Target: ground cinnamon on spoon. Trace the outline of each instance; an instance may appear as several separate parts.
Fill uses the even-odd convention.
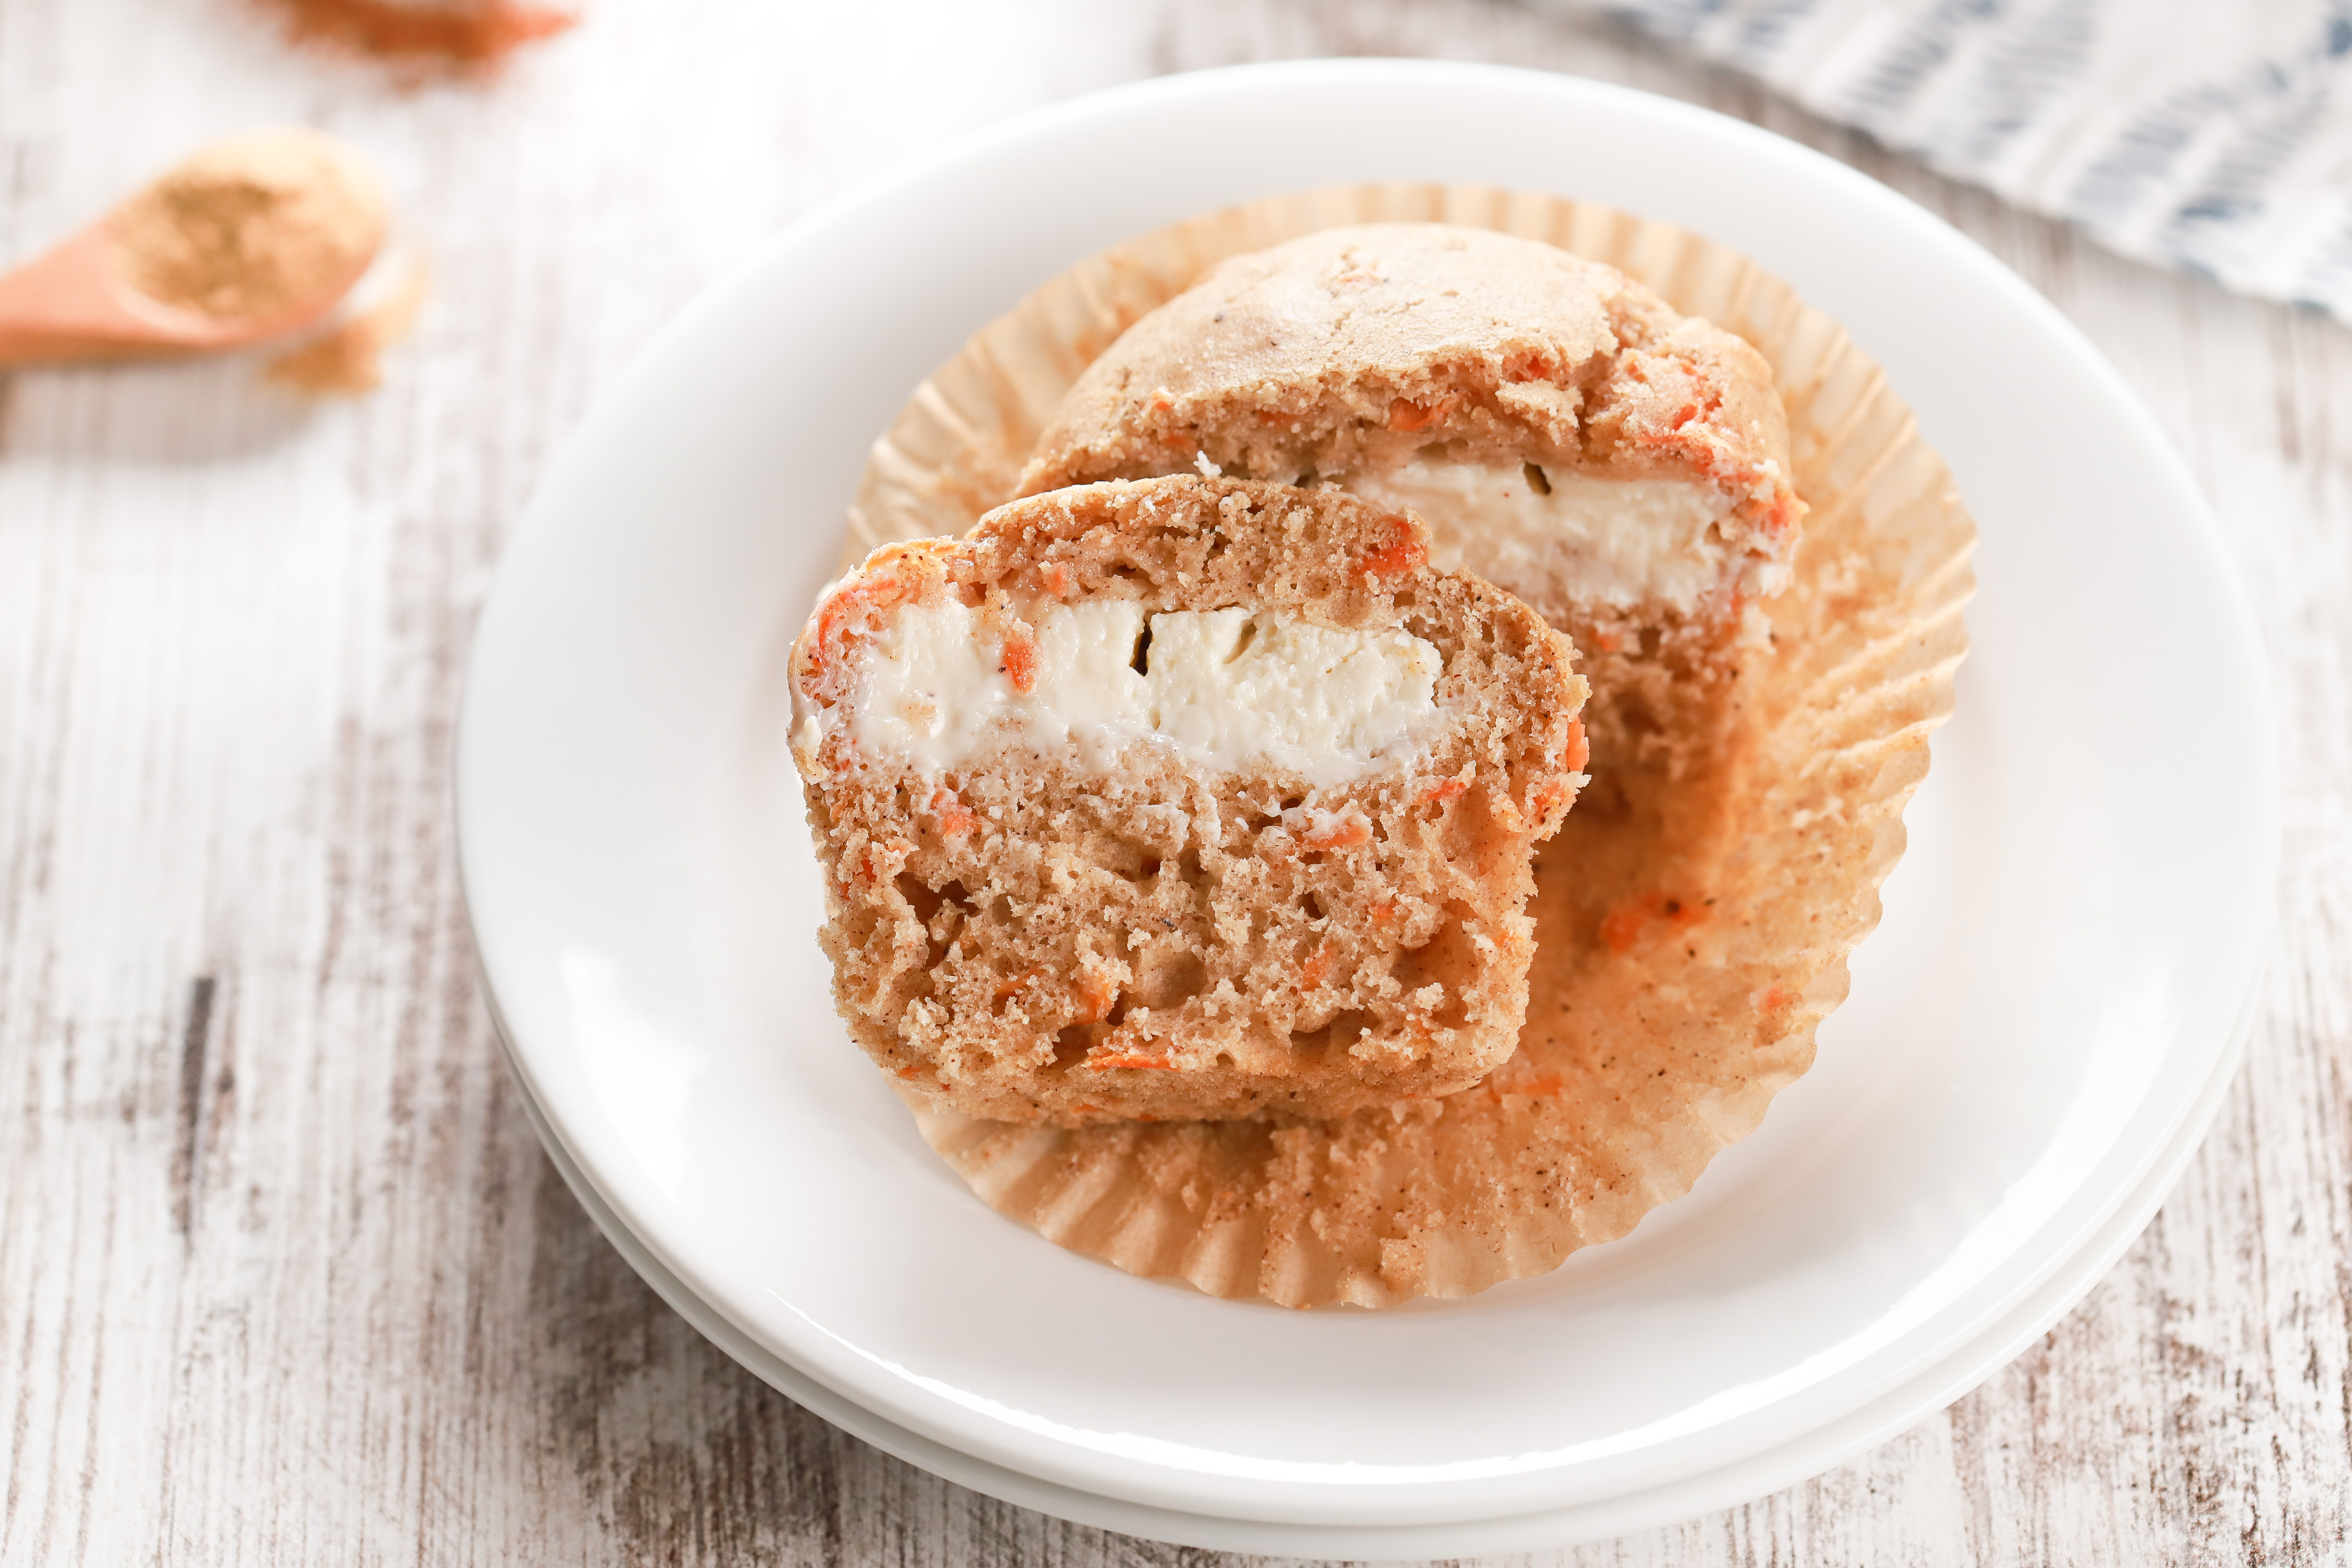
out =
[[[427,291],[428,272],[421,255],[393,258],[359,279],[382,244],[387,222],[385,202],[373,176],[349,150],[316,132],[289,128],[227,139],[206,147],[119,206],[107,220],[115,267],[131,288],[163,305],[218,318],[271,321],[350,291],[339,320],[268,363],[265,374],[273,382],[309,395],[359,395],[381,384],[383,354],[410,331]]]
[[[566,30],[578,21],[575,12],[508,0],[268,0],[286,17],[295,36],[396,61],[478,68],[493,67],[519,47]]]
[[[386,220],[383,198],[372,175],[338,144],[313,132],[286,130],[233,138],[208,146],[123,203],[107,220],[116,267],[131,289],[165,305],[218,319],[269,321],[339,292],[364,267],[381,241]]]

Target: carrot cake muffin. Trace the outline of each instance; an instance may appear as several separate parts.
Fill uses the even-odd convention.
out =
[[[835,1000],[856,1040],[905,1086],[966,1114],[1014,1122],[1342,1115],[1362,1107],[1465,1089],[1512,1053],[1526,1010],[1533,847],[1555,832],[1585,776],[1572,646],[1523,603],[1475,577],[1433,567],[1422,525],[1335,489],[1181,477],[1060,489],[999,507],[961,540],[927,540],[880,549],[824,595],[793,648],[794,749],[829,895],[823,942],[835,967]]]
[[[1126,331],[1075,384],[1022,475],[1022,491],[1195,469],[1304,484],[1334,484],[1427,522],[1437,564],[1476,572],[1528,601],[1582,649],[1596,696],[1590,721],[1605,762],[1676,749],[1682,732],[1708,726],[1746,649],[1769,639],[1756,603],[1785,584],[1802,507],[1792,488],[1786,419],[1767,363],[1747,342],[1702,320],[1682,316],[1624,273],[1532,239],[1440,224],[1392,223],[1331,228],[1224,262]]]

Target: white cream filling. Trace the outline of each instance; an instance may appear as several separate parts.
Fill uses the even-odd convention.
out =
[[[1671,479],[1628,479],[1585,475],[1560,467],[1543,470],[1550,491],[1543,494],[1520,465],[1416,459],[1384,471],[1356,474],[1339,481],[1349,490],[1383,507],[1412,510],[1427,523],[1433,535],[1432,563],[1451,571],[1466,569],[1540,605],[1600,602],[1620,606],[1661,602],[1688,611],[1736,571],[1718,525],[1733,512],[1737,499],[1712,485]]]
[[[1102,600],[1047,609],[1035,623],[1032,689],[1019,692],[1003,666],[999,641],[960,600],[907,607],[865,648],[851,702],[854,743],[869,754],[902,757],[934,776],[999,743],[1039,751],[1075,746],[1090,765],[1106,764],[1119,747],[1138,742],[1168,745],[1206,767],[1227,771],[1268,764],[1297,771],[1319,786],[1358,778],[1386,754],[1419,740],[1436,720],[1435,685],[1443,662],[1433,645],[1400,630],[1356,631],[1314,626],[1287,615],[1245,608],[1153,614],[1141,673],[1133,668],[1146,622],[1141,607],[1129,600]]]

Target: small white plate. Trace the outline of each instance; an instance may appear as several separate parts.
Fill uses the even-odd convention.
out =
[[[519,531],[480,627],[459,745],[461,860],[485,971],[514,1061],[567,1173],[647,1278],[756,1371],[887,1447],[992,1491],[1124,1528],[1277,1550],[1436,1550],[1622,1531],[1783,1482],[1927,1413],[1988,1373],[2113,1261],[2194,1147],[2227,1073],[2268,930],[2279,837],[2272,724],[2254,633],[2210,517],[2154,425],[2078,335],[2027,286],[1930,216],[1846,168],[1745,125],[1646,96],[1530,72],[1358,61],[1213,72],[1101,95],[1019,122],[826,209],[687,314],[570,443]],[[1553,1274],[1459,1302],[1300,1314],[1213,1300],[1068,1255],[984,1210],[936,1160],[830,1010],[815,879],[784,741],[783,650],[834,556],[866,447],[911,385],[1030,287],[1094,249],[1189,214],[1283,190],[1373,178],[1485,183],[1588,198],[1677,223],[1749,253],[1846,325],[1915,407],[1983,528],[1970,658],[1878,931],[1857,954],[1853,997],[1824,1029],[1819,1065],[1683,1199]]]

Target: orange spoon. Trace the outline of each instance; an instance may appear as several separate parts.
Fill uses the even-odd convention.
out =
[[[278,129],[211,143],[46,254],[0,279],[0,370],[26,364],[161,355],[237,347],[303,327],[327,311],[366,270],[385,236],[386,203],[373,174],[348,147],[315,132]]]

